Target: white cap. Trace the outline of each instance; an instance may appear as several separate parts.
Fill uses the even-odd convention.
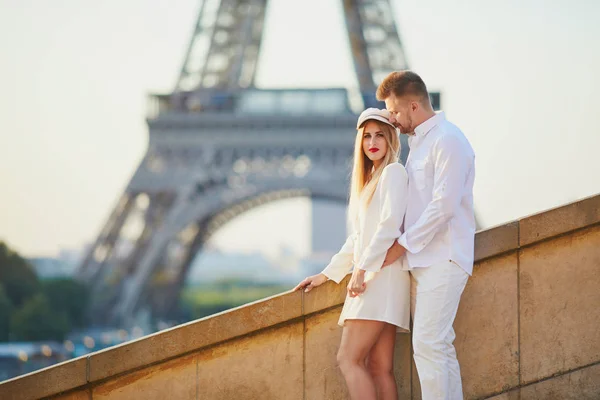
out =
[[[362,125],[368,120],[373,119],[383,122],[395,128],[393,124],[389,122],[390,113],[386,109],[370,108],[366,108],[360,115],[357,122],[357,130]]]

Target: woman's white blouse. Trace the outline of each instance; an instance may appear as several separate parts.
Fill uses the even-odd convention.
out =
[[[358,228],[349,236],[339,252],[333,256],[329,264],[321,273],[338,283],[350,272],[353,266],[357,268],[376,273],[380,270],[388,250],[397,239],[401,236],[403,220],[407,204],[408,175],[405,169],[400,163],[394,163],[385,167],[380,178],[370,203],[367,208],[361,208],[358,217]]]

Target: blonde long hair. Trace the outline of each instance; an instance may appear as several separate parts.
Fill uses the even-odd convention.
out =
[[[369,119],[362,124],[357,131],[355,143],[353,166],[350,189],[349,211],[348,214],[349,220],[353,225],[354,229],[357,229],[358,213],[361,208],[366,209],[370,203],[383,170],[387,165],[397,162],[400,152],[400,143],[398,135],[395,128],[383,122],[373,119]],[[363,149],[363,139],[365,126],[370,121],[375,122],[384,135],[387,145],[387,151],[379,167],[375,169],[373,161],[368,158]]]

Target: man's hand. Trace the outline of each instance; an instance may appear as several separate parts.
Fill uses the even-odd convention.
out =
[[[364,276],[366,271],[364,270],[355,268],[353,272],[350,280],[347,287],[347,290],[350,296],[351,297],[355,297],[364,292],[366,288],[366,284],[364,282]]]
[[[397,260],[403,255],[406,253],[406,249],[396,241],[395,240],[393,244],[390,248],[387,253],[384,261],[382,265],[382,269],[383,268],[391,264]]]
[[[328,280],[327,276],[321,273],[307,277],[297,285],[294,289],[294,291],[305,288],[304,292],[309,292],[313,288],[319,286],[324,283]]]

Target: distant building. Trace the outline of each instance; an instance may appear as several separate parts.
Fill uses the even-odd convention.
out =
[[[61,278],[71,277],[74,273],[76,266],[76,264],[69,263],[60,259],[43,257],[26,259],[33,267],[39,279],[43,280]]]
[[[42,257],[28,258],[27,260],[33,267],[39,279],[44,280],[48,279],[65,278],[72,277],[74,274],[76,269],[80,262],[85,249],[74,250],[70,249],[61,249],[58,257]]]

